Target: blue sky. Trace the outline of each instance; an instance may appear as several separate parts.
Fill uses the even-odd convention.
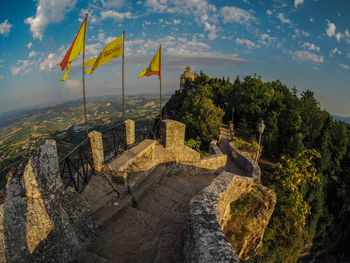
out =
[[[179,86],[180,75],[188,64],[196,72],[202,70],[210,76],[229,76],[232,80],[238,75],[243,76],[255,73],[262,76],[265,81],[279,79],[290,87],[296,86],[299,91],[310,89],[314,92],[324,108],[332,113],[350,117],[350,0],[273,0],[269,1],[235,0],[140,0],[136,1],[116,0],[50,0],[22,1],[2,0],[2,7],[0,11],[0,113],[22,107],[81,97],[81,56],[73,62],[70,75],[64,83],[59,82],[62,76],[59,65],[75,36],[86,13],[89,13],[86,53],[87,59],[97,55],[106,44],[126,31],[126,94],[157,93],[159,85],[155,76],[138,80],[137,76],[147,65],[161,43],[163,48],[163,92],[174,92]],[[121,57],[97,69],[91,76],[86,76],[87,95],[121,94]]]

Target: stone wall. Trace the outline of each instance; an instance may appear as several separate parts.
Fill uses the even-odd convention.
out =
[[[239,176],[226,172],[222,172],[208,187],[203,190],[190,201],[184,234],[184,252],[185,262],[239,262],[239,258],[245,260],[260,247],[265,228],[273,212],[276,201],[276,196],[272,191],[254,182],[253,178],[248,178]],[[246,193],[253,193],[261,199],[263,204],[258,210],[258,212],[250,223],[248,231],[245,236],[245,239],[240,241],[239,249],[233,247],[223,230],[228,217],[227,211],[231,203]]]
[[[35,151],[25,166],[21,166],[11,171],[8,177],[7,194],[4,204],[0,206],[0,262],[73,262],[78,253],[93,234],[93,224],[90,212],[86,205],[77,193],[70,189],[65,190],[60,177],[56,145],[55,141],[49,140]]]
[[[233,159],[245,173],[247,177],[251,177],[257,179],[260,183],[261,172],[260,167],[256,164],[253,163],[255,162],[242,153],[234,146],[233,142],[229,142],[229,148],[231,152],[231,156]]]

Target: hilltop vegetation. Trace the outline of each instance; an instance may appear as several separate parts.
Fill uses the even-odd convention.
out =
[[[234,123],[236,135],[248,141],[255,142],[258,135],[257,123],[263,119],[267,127],[262,137],[263,158],[275,163],[273,167],[263,170],[262,184],[271,188],[277,193],[277,204],[264,236],[263,245],[251,262],[296,262],[303,248],[312,246],[311,256],[320,252],[341,253],[349,253],[350,241],[350,230],[348,226],[350,215],[350,125],[336,120],[326,111],[322,110],[312,91],[308,90],[299,93],[295,88],[290,89],[279,80],[265,82],[258,76],[246,76],[242,81],[238,76],[233,83],[228,79],[211,78],[202,73],[193,81],[187,79],[184,90],[178,91],[170,98],[164,110],[169,118],[184,122],[187,127],[186,139],[190,141],[193,147],[206,151],[211,139],[217,139],[222,122],[230,120],[232,116],[232,107],[234,107]]]

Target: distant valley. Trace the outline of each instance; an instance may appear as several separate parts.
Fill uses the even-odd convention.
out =
[[[46,139],[55,139],[57,143],[58,153],[60,158],[71,150],[76,145],[86,138],[83,113],[83,106],[81,100],[76,100],[56,105],[14,111],[0,114],[0,175],[3,176],[13,167],[22,162],[30,153],[34,149]],[[122,119],[122,97],[117,97],[107,96],[105,97],[88,98],[87,103],[89,129],[101,130],[121,123]],[[137,126],[141,121],[145,126],[146,116],[156,117],[159,113],[159,97],[152,95],[142,95],[138,96],[127,96],[125,99],[126,117],[135,120]],[[163,96],[162,101],[164,105],[171,96]]]

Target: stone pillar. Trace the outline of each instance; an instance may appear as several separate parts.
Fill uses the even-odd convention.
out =
[[[104,157],[103,144],[102,135],[101,133],[96,131],[93,131],[89,133],[89,136],[91,148],[92,157],[95,169],[96,172],[99,173],[103,171]]]
[[[127,146],[129,146],[135,143],[135,122],[132,120],[128,119],[127,121],[126,119],[124,123],[125,127],[125,141]]]
[[[184,143],[185,139],[185,124],[172,120],[163,120],[161,124],[161,142],[164,147],[169,150],[181,147]]]

